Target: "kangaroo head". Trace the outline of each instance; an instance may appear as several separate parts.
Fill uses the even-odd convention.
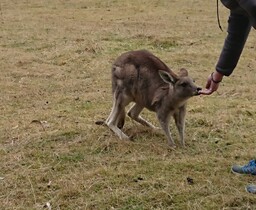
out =
[[[199,95],[199,91],[203,88],[197,87],[193,80],[193,79],[188,76],[188,72],[186,69],[182,68],[179,73],[178,76],[169,74],[169,73],[165,71],[159,70],[159,74],[162,79],[167,83],[171,84],[173,86],[175,97],[181,98],[182,99],[186,99],[196,95]]]

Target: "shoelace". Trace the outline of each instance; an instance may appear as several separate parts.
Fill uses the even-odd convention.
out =
[[[256,166],[256,164],[255,160],[250,160],[248,164],[248,166]]]
[[[249,160],[249,163],[243,167],[242,166],[242,170],[246,173],[255,173],[256,175],[256,164],[255,160],[251,160],[250,162]]]

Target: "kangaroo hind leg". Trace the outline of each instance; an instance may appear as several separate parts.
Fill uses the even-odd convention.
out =
[[[125,106],[130,102],[128,99],[123,93],[116,90],[114,94],[114,98],[113,105],[111,112],[106,121],[107,126],[121,139],[129,139],[129,138],[126,134],[122,132],[120,128],[122,128],[124,124],[125,112]]]

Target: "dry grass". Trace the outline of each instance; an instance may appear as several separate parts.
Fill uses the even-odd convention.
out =
[[[245,192],[244,187],[247,183],[256,182],[255,178],[248,176],[236,176],[230,173],[230,166],[235,162],[243,164],[255,156],[255,80],[255,53],[256,47],[255,31],[252,31],[241,60],[234,74],[229,78],[225,78],[218,93],[208,97],[198,97],[191,100],[188,109],[186,136],[187,147],[174,150],[167,147],[167,142],[163,134],[140,126],[128,119],[125,129],[128,134],[134,136],[134,142],[122,142],[105,127],[95,125],[95,121],[107,118],[112,104],[110,73],[111,62],[122,52],[135,49],[148,49],[157,55],[174,69],[186,66],[199,85],[203,86],[207,76],[213,69],[226,34],[219,31],[216,20],[214,1],[195,0],[191,1],[178,0],[172,1],[152,0],[146,1],[130,0],[88,1],[76,0],[5,0],[0,2],[0,87],[1,91],[0,120],[0,197],[1,209],[47,209],[46,202],[54,209],[222,209],[256,209],[256,198]],[[225,29],[228,12],[222,6],[220,10],[222,24]],[[146,118],[157,124],[153,113],[145,111]],[[177,134],[173,125],[171,126],[177,140]],[[191,178],[194,182],[188,182],[186,178]]]

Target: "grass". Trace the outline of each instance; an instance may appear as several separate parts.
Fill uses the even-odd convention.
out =
[[[0,120],[0,197],[1,209],[49,209],[48,201],[52,209],[123,209],[255,209],[256,202],[255,196],[245,192],[244,187],[249,183],[256,182],[253,176],[236,176],[230,173],[230,168],[233,163],[243,164],[255,157],[255,121],[256,117],[255,104],[255,31],[251,33],[239,64],[231,77],[225,78],[218,92],[208,97],[204,96],[190,99],[186,124],[186,147],[173,150],[167,146],[167,141],[162,133],[145,128],[128,119],[124,129],[134,139],[130,142],[120,141],[108,128],[94,124],[96,121],[105,119],[109,114],[112,104],[110,70],[112,61],[124,51],[138,49],[148,49],[162,59],[175,71],[182,67],[186,67],[199,85],[204,86],[207,76],[213,70],[224,40],[226,33],[219,30],[217,26],[214,1],[165,1],[159,0],[139,1],[135,0],[127,1],[119,0],[100,1],[62,0],[51,1],[45,0],[14,0],[0,2],[0,87],[1,91]],[[225,30],[228,11],[220,5],[221,22]],[[157,126],[156,115],[145,110],[142,114]],[[172,122],[171,127],[175,140],[179,138]]]

